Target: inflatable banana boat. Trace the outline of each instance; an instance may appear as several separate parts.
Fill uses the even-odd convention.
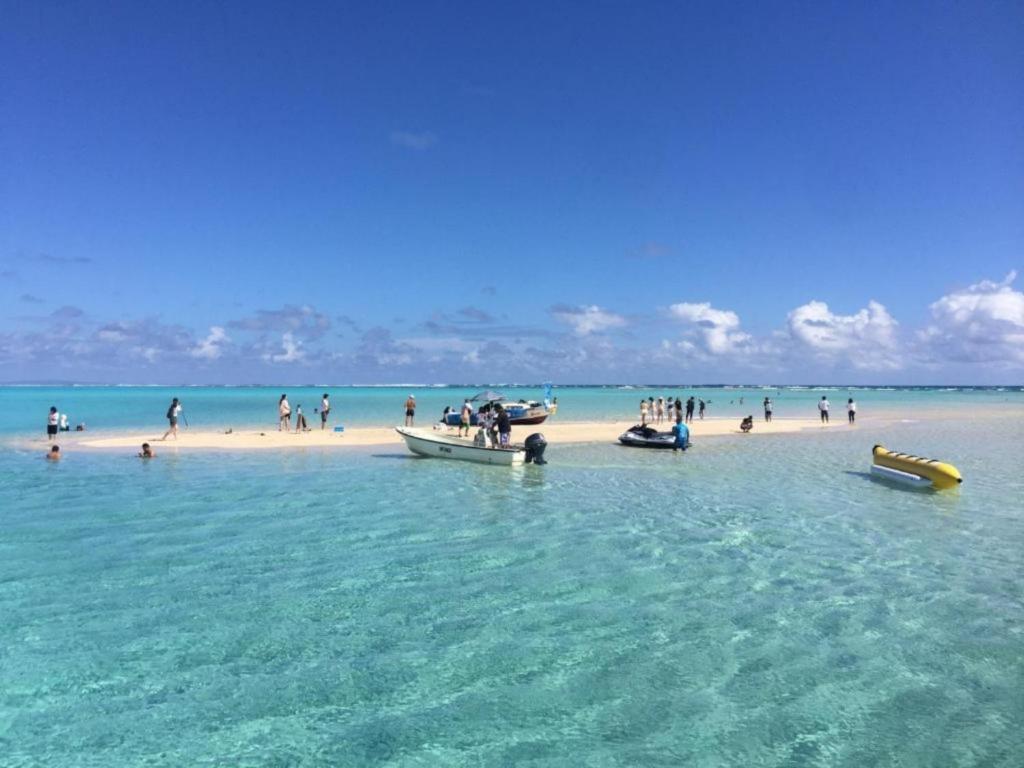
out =
[[[935,460],[908,454],[892,452],[879,445],[873,447],[873,464],[870,472],[876,476],[916,487],[932,487],[939,489],[953,488],[962,483],[962,478],[958,470],[952,465]]]

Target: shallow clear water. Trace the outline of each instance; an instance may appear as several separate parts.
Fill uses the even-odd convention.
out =
[[[67,414],[72,427],[83,421],[90,431],[166,428],[165,414],[172,397],[181,398],[186,422],[194,429],[218,429],[260,426],[276,428],[278,398],[286,393],[293,408],[301,404],[312,426],[319,422],[314,413],[325,390],[332,396],[332,423],[353,426],[379,426],[403,423],[405,398],[414,392],[418,403],[418,418],[429,422],[439,418],[445,406],[458,407],[463,400],[487,388],[452,387],[79,387],[0,387],[0,435],[29,432],[44,433],[50,405]],[[692,395],[709,402],[708,415],[735,417],[760,413],[760,404],[767,395],[774,400],[776,418],[817,417],[816,403],[821,395],[829,396],[836,414],[842,416],[847,397],[855,397],[864,416],[876,413],[908,415],[928,409],[955,417],[969,416],[978,409],[1024,408],[1024,387],[962,389],[958,388],[857,388],[837,387],[699,388],[681,387],[582,387],[555,388],[554,394],[559,400],[558,418],[569,421],[630,419],[638,416],[640,399]],[[543,399],[542,387],[498,387],[512,399]]]
[[[1024,479],[1024,421],[984,413],[971,421],[924,420],[816,434],[705,439],[681,456],[602,445],[549,447],[549,465],[509,470],[410,457],[398,449],[164,455],[149,463],[110,453],[75,453],[54,466],[34,452],[0,449],[0,759],[1,765],[487,765],[716,766],[1019,765],[1024,743]],[[873,442],[937,455],[958,465],[967,481],[953,494],[896,490],[866,477]]]

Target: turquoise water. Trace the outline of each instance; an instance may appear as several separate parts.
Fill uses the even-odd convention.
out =
[[[0,450],[0,764],[5,766],[268,765],[507,766],[1018,766],[1024,745],[1024,420],[995,394],[906,395],[892,406],[909,420],[798,435],[704,439],[682,457],[602,445],[549,447],[549,465],[511,470],[413,458],[397,448],[170,454],[147,463],[119,454],[73,452],[57,465],[43,461],[38,450]],[[903,492],[866,477],[873,442],[939,456],[959,466],[967,482],[954,493]],[[91,401],[98,414],[123,412],[121,392]],[[914,418],[936,405],[972,419]]]
[[[91,432],[146,428],[166,428],[165,414],[172,396],[182,399],[186,421],[195,429],[218,429],[262,426],[276,429],[279,396],[286,393],[292,406],[302,405],[310,423],[318,420],[313,413],[325,391],[331,394],[333,423],[355,426],[384,426],[403,422],[405,400],[411,392],[417,396],[419,418],[431,421],[439,418],[445,406],[459,406],[463,399],[486,389],[481,387],[0,387],[0,434],[45,432],[46,416],[51,405],[68,414],[71,426],[84,422]],[[667,386],[654,388],[584,387],[555,388],[560,418],[567,421],[628,419],[637,417],[641,398],[694,395],[709,403],[709,416],[741,417],[750,413],[757,415],[765,395],[773,398],[776,418],[817,417],[816,402],[823,394],[829,397],[839,415],[848,396],[856,398],[864,415],[881,412],[904,416],[923,409],[939,410],[954,416],[967,416],[979,409],[999,407],[1024,408],[1024,388],[923,388],[769,387],[727,388]],[[543,399],[542,387],[501,387],[511,399]]]

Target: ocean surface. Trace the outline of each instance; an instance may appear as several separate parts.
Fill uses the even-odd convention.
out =
[[[151,463],[113,452],[73,452],[54,465],[10,437],[41,431],[51,403],[96,430],[162,425],[169,395],[181,395],[193,428],[274,423],[276,398],[284,391],[311,414],[322,388],[0,388],[0,766],[1019,766],[1024,749],[1024,392],[854,389],[864,423],[790,435],[704,438],[683,456],[604,445],[549,446],[547,466],[510,469],[415,458],[398,448],[164,453]],[[781,416],[811,415],[822,390],[559,388],[560,419],[629,418],[642,395],[705,393],[714,415],[754,412],[767,391]],[[966,482],[954,492],[904,491],[869,479],[870,449],[875,442],[947,460],[960,468]],[[408,388],[339,388],[330,390],[342,424],[397,423]],[[468,389],[414,389],[427,415],[457,402]],[[848,390],[824,390],[837,409]],[[535,388],[509,392],[539,398]]]

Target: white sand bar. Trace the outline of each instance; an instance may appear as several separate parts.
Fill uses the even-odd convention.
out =
[[[160,441],[158,431],[123,433],[113,436],[79,437],[61,440],[77,447],[106,449],[115,448],[138,448],[142,442],[150,442],[157,449],[213,449],[244,450],[389,445],[402,445],[401,437],[390,427],[353,427],[341,432],[315,430],[300,433],[271,430],[237,429],[228,434],[212,431],[181,430],[177,440]],[[561,422],[556,420],[541,425],[513,427],[513,441],[522,441],[529,433],[542,432],[550,444],[615,442],[621,433],[637,422],[633,421],[599,422]],[[821,425],[818,419],[780,419],[770,422],[756,421],[751,436],[797,432],[806,429],[851,429],[845,419],[833,421],[830,425]],[[692,440],[702,437],[740,434],[738,418],[710,418],[690,425]],[[670,426],[666,423],[657,428],[667,431]]]

